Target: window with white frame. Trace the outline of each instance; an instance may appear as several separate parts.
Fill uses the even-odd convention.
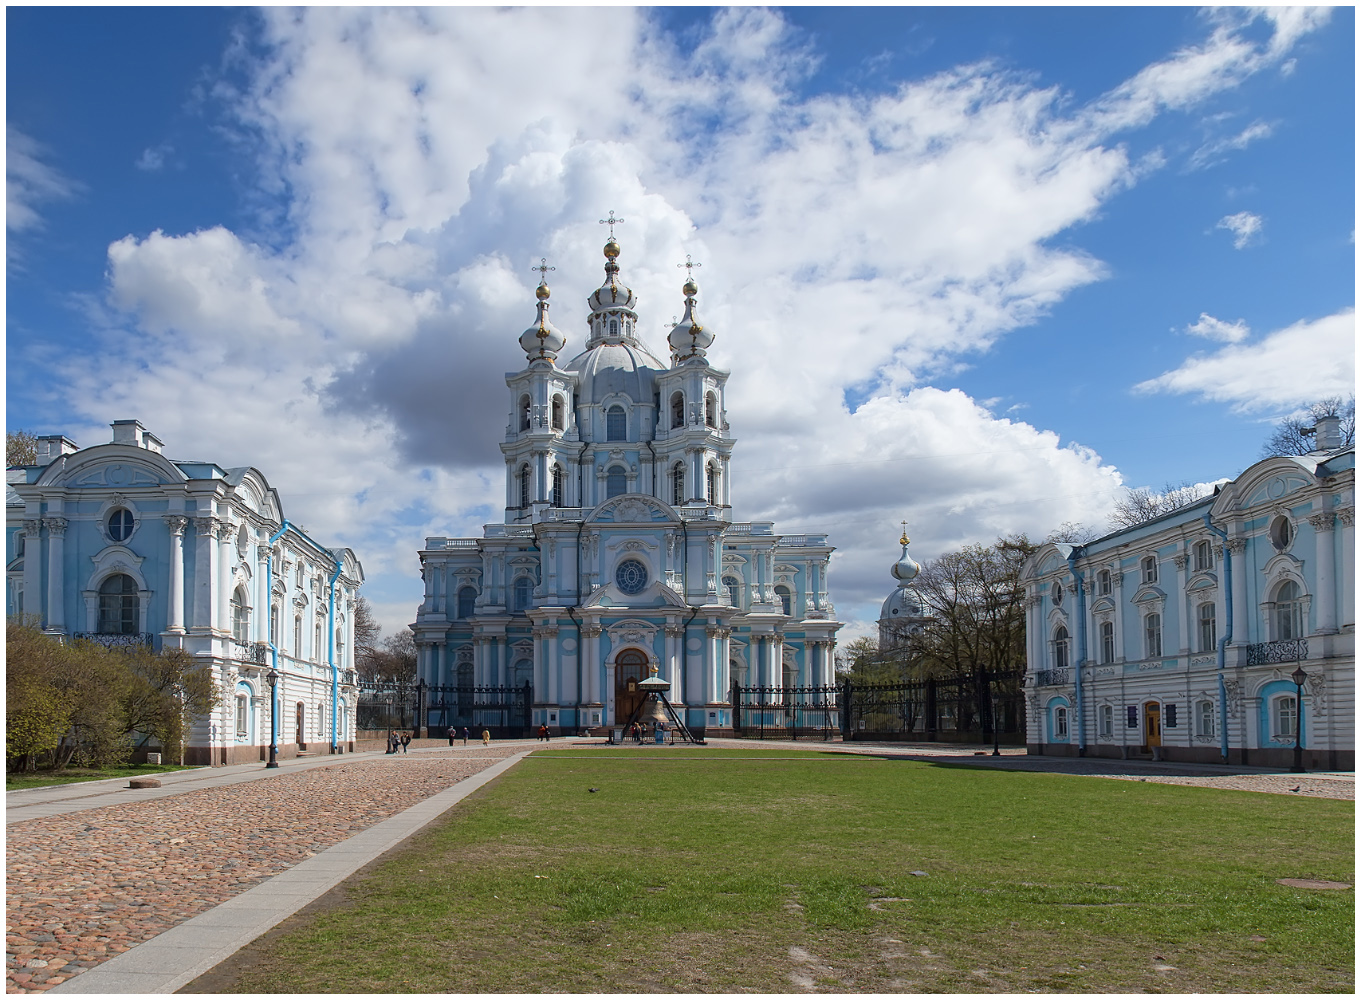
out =
[[[249,737],[249,697],[244,693],[237,693],[235,700],[235,726],[236,738],[245,739]]]
[[[705,411],[705,421],[707,426],[712,427],[717,427],[717,400],[716,396],[713,392],[709,392],[706,396]]]
[[[683,463],[678,462],[673,465],[671,474],[672,486],[672,504],[678,506],[683,505],[685,498],[685,469]]]
[[[1214,602],[1206,602],[1198,605],[1197,614],[1199,641],[1199,651],[1203,653],[1215,651],[1217,639],[1216,632],[1216,610]]]
[[[1206,571],[1213,569],[1213,556],[1211,543],[1207,540],[1201,540],[1194,545],[1194,565],[1196,571]]]
[[[519,506],[522,508],[527,508],[531,506],[531,472],[528,463],[521,466],[518,479],[519,483]]]
[[[684,398],[682,393],[678,391],[671,396],[670,404],[671,412],[671,429],[680,428],[684,426]]]
[[[1160,613],[1155,612],[1144,615],[1145,649],[1145,656],[1149,658],[1162,657],[1162,626]]]
[[[1304,635],[1303,614],[1303,602],[1298,584],[1293,581],[1286,581],[1281,584],[1276,593],[1271,615],[1272,627],[1272,640],[1286,640],[1300,638]]]
[[[522,612],[528,609],[531,603],[533,581],[527,577],[521,577],[515,581],[513,592],[514,600],[512,611],[517,612]]]
[[[1215,722],[1214,703],[1209,700],[1199,700],[1196,705],[1197,736],[1211,737],[1215,736]]]
[[[1298,711],[1297,704],[1294,694],[1280,696],[1272,700],[1272,706],[1273,736],[1279,738],[1294,738],[1298,721]]]
[[[530,430],[531,402],[529,395],[523,395],[520,400],[518,408],[519,420],[519,429],[522,431]]]
[[[295,616],[293,635],[293,652],[296,657],[301,658],[303,650],[303,628],[301,616]]]
[[[237,587],[233,593],[230,603],[231,626],[233,637],[242,644],[249,640],[249,611],[246,594],[243,588]]]
[[[1113,706],[1109,705],[1100,705],[1099,722],[1099,735],[1105,737],[1109,737],[1113,735]]]
[[[1055,708],[1054,713],[1054,737],[1056,741],[1063,741],[1068,739],[1068,711],[1066,707],[1060,706]]]
[[[563,507],[565,502],[565,474],[561,465],[555,463],[552,468],[552,489],[551,502],[553,507]]]
[[[1062,605],[1063,593],[1063,588],[1061,582],[1053,582],[1050,595],[1052,604],[1056,607]]]
[[[1097,587],[1098,595],[1107,596],[1111,594],[1112,590],[1112,579],[1110,571],[1103,569],[1098,572],[1097,577]]]
[[[1148,556],[1143,558],[1141,562],[1142,582],[1146,584],[1156,583],[1158,580],[1158,562],[1156,556]]]
[[[139,621],[139,599],[137,582],[127,574],[114,574],[105,579],[99,587],[98,630],[100,634],[133,634],[137,632]]]
[[[1114,626],[1111,621],[1101,622],[1099,628],[1102,663],[1107,665],[1115,660],[1115,649]]]
[[[563,430],[565,425],[565,419],[564,415],[565,411],[564,398],[560,395],[555,395],[552,400],[551,417],[551,425],[553,430]]]
[[[134,518],[130,511],[121,508],[115,510],[109,515],[107,523],[109,536],[116,542],[126,541],[130,536],[134,526]]]
[[[787,616],[791,615],[792,597],[790,590],[782,585],[777,585],[775,588],[776,595],[782,606],[782,613]]]
[[[323,653],[323,628],[324,624],[323,619],[318,618],[316,624],[314,632],[314,651],[317,656],[321,657]]]
[[[477,593],[476,589],[471,586],[464,586],[459,589],[457,597],[457,618],[464,619],[473,618]]]
[[[270,619],[269,640],[271,644],[277,646],[279,639],[279,607],[275,604],[271,609]]]
[[[1269,535],[1272,545],[1279,551],[1285,551],[1290,548],[1295,537],[1295,529],[1289,517],[1282,515],[1276,517],[1272,522],[1269,528]]]
[[[741,585],[739,580],[733,576],[724,576],[723,581],[724,585],[728,590],[730,602],[733,607],[738,608],[742,607],[740,596]]]
[[[1053,640],[1054,656],[1054,668],[1059,669],[1066,668],[1069,664],[1069,634],[1065,626],[1060,625],[1055,631]]]
[[[719,472],[716,464],[710,463],[707,468],[707,487],[706,492],[707,502],[711,505],[717,505],[719,501],[719,489],[718,484]]]

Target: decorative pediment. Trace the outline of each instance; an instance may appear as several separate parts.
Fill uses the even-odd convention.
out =
[[[1264,579],[1272,583],[1286,579],[1297,579],[1304,582],[1304,562],[1288,552],[1282,552],[1277,554],[1267,561],[1262,571]]]
[[[625,644],[651,647],[660,626],[639,619],[626,619],[604,627],[612,643],[615,648]]]
[[[1247,498],[1239,507],[1250,507],[1278,501],[1289,494],[1313,485],[1313,479],[1302,472],[1287,472],[1272,477],[1255,485]]]
[[[101,583],[110,576],[118,574],[128,575],[136,581],[140,590],[147,590],[148,586],[140,568],[145,560],[123,545],[114,544],[107,546],[91,558],[93,569],[88,581],[87,590],[96,591]]]
[[[1057,554],[1049,554],[1040,565],[1037,572],[1040,575],[1046,574],[1054,572],[1062,567],[1066,567],[1066,562],[1060,559]]]
[[[1093,613],[1098,614],[1107,613],[1114,610],[1115,604],[1111,597],[1104,596],[1093,601],[1091,608]]]
[[[1208,571],[1199,571],[1189,579],[1186,587],[1187,591],[1198,590],[1217,587],[1218,580],[1216,574]]]
[[[597,507],[588,520],[596,523],[635,524],[679,523],[670,507],[651,497],[639,494],[627,494],[606,501]]]
[[[1164,603],[1166,599],[1166,593],[1157,587],[1152,585],[1143,585],[1136,592],[1132,599],[1133,603],[1141,605],[1158,603],[1159,604]]]
[[[104,488],[113,487],[122,488],[163,485],[173,481],[158,468],[138,462],[121,461],[97,464],[93,467],[80,466],[63,485],[73,488]]]

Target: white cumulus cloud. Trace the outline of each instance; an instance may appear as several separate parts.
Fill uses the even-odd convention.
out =
[[[1269,334],[1252,344],[1233,343],[1212,354],[1194,356],[1173,370],[1138,384],[1135,391],[1200,395],[1204,399],[1231,404],[1239,412],[1277,412],[1323,398],[1353,394],[1355,385],[1355,316],[1352,308],[1315,320],[1304,320]]]
[[[1242,211],[1222,217],[1216,225],[1216,229],[1227,230],[1233,234],[1233,242],[1235,249],[1243,249],[1255,242],[1262,231],[1263,223],[1261,216],[1246,211]]]
[[[1242,318],[1232,323],[1221,320],[1202,312],[1196,322],[1187,326],[1185,332],[1192,335],[1228,343],[1239,343],[1250,334],[1250,330]]]

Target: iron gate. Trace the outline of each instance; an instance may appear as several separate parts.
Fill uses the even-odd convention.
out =
[[[530,735],[533,699],[532,684],[527,681],[521,686],[447,686],[429,685],[423,680],[417,683],[360,682],[358,697],[358,729],[374,731],[426,729],[430,736],[443,737],[451,726],[460,731],[465,727],[475,736],[488,729],[494,738],[523,738]]]

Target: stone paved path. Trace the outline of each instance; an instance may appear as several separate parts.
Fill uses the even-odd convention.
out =
[[[438,750],[357,760],[259,780],[13,823],[7,827],[7,993],[41,992],[243,892],[303,860],[526,748],[521,743]]]

